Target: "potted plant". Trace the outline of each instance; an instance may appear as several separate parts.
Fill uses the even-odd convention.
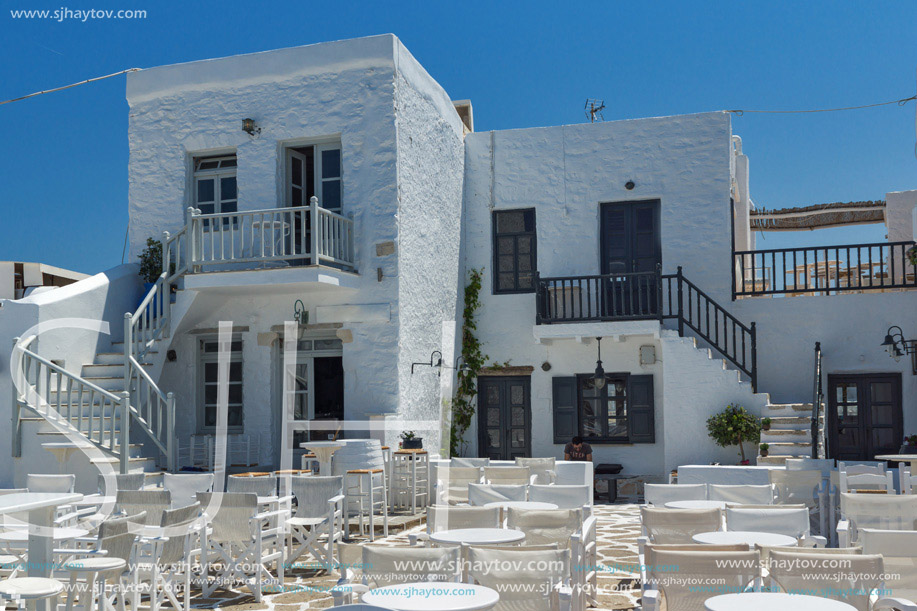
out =
[[[911,435],[904,438],[904,442],[899,451],[899,453],[904,454],[917,454],[917,435]]]
[[[910,247],[906,253],[906,255],[909,261],[913,266],[917,266],[917,245]]]
[[[744,451],[743,442],[750,442],[758,443],[760,437],[760,425],[757,419],[742,406],[730,404],[721,412],[710,417],[706,422],[709,435],[718,446],[725,447],[735,445],[739,446],[742,461],[747,461]]]
[[[162,243],[149,236],[146,243],[146,248],[140,252],[139,257],[140,267],[139,274],[145,285],[145,294],[148,293],[163,271],[162,252]]]
[[[761,420],[761,430],[766,431],[770,430],[771,426],[771,419],[768,417],[766,417]]]
[[[422,449],[422,438],[416,436],[415,431],[405,431],[400,434],[400,438],[402,439],[401,445],[402,449]]]
[[[766,457],[768,456],[769,444],[767,443],[762,443],[759,445],[760,455],[762,457]]]

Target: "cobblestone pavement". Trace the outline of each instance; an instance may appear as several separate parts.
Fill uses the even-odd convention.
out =
[[[597,545],[600,564],[604,566],[598,577],[598,605],[590,608],[604,611],[637,609],[640,592],[636,566],[637,560],[637,539],[640,533],[638,505],[632,504],[595,505],[595,513],[598,519]],[[227,611],[247,611],[264,610],[287,611],[303,611],[328,608],[334,603],[326,590],[335,584],[337,576],[298,570],[287,574],[285,581],[288,592],[264,596],[261,603],[255,603],[248,590],[232,591],[217,591],[216,598],[205,599],[198,596],[191,603],[196,608],[215,608]],[[409,546],[408,534],[423,531],[422,526],[396,534],[365,545]]]

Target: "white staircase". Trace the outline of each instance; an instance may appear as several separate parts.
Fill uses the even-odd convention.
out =
[[[807,458],[812,456],[811,431],[813,403],[801,403],[797,404],[768,404],[762,412],[762,416],[771,418],[771,430],[761,432],[761,443],[768,443],[768,456],[764,457],[759,455],[756,463],[760,465],[773,464],[784,464],[786,458]],[[822,409],[819,426],[823,432],[824,420]],[[819,444],[819,456],[823,450]]]

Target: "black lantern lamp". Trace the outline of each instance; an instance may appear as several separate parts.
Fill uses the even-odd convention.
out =
[[[917,353],[917,346],[915,346],[916,340],[905,340],[903,337],[903,332],[901,328],[897,326],[891,326],[888,330],[884,340],[881,346],[885,348],[891,357],[898,361],[904,355]]]
[[[459,372],[467,375],[473,373],[473,369],[466,363],[463,356],[459,355],[456,360],[455,365],[455,369]]]
[[[244,118],[243,121],[243,125],[242,130],[247,133],[251,136],[255,136],[261,132],[261,128],[256,125],[254,120],[250,118]]]
[[[598,358],[594,376],[594,384],[596,389],[600,390],[605,386],[606,382],[605,372],[602,365],[601,354],[601,336],[596,338],[598,345]]]

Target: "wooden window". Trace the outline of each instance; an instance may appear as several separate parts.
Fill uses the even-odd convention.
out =
[[[519,210],[493,211],[493,228],[494,276],[493,293],[498,294],[535,292],[534,278],[537,267],[535,209]]]
[[[199,416],[200,428],[205,431],[214,431],[217,423],[218,369],[219,343],[216,336],[199,340]],[[230,430],[237,432],[243,428],[243,383],[242,360],[242,340],[234,336],[230,349],[228,407],[227,423]]]
[[[593,374],[579,374],[574,377],[558,377],[553,379],[553,403],[554,443],[568,443],[574,435],[579,435],[591,443],[653,443],[655,439],[653,375],[631,375],[624,373],[608,373],[606,377],[606,385],[601,389],[596,389]]]

